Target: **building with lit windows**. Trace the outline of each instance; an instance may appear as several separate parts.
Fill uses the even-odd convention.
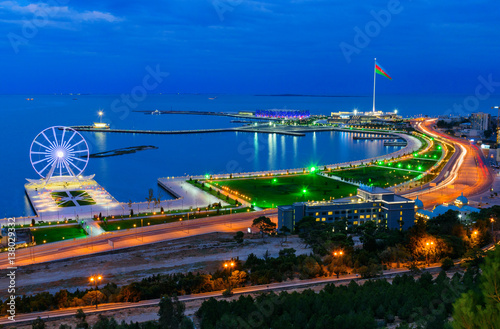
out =
[[[477,113],[472,113],[471,117],[472,129],[483,131],[489,129],[490,118],[490,114],[486,113],[479,112]]]
[[[405,230],[414,225],[415,219],[415,201],[400,196],[391,191],[378,187],[371,187],[362,185],[358,188],[356,196],[349,197],[336,200],[316,202],[297,202],[292,205],[282,206],[278,206],[278,231],[285,225],[288,229],[293,230],[296,224],[303,218],[307,216],[315,217],[317,221],[332,222],[343,219],[347,219],[348,223],[353,226],[362,224],[368,221],[374,221],[380,225],[385,225],[390,229],[401,229]]]

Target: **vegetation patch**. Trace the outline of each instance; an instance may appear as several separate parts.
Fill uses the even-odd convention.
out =
[[[78,225],[69,225],[67,226],[59,226],[39,228],[31,229],[32,234],[34,237],[37,245],[76,238],[86,237],[85,231]]]
[[[254,205],[263,208],[268,208],[275,207],[279,205],[287,205],[302,201],[320,201],[340,198],[356,194],[357,187],[351,184],[346,183],[327,178],[314,173],[309,174],[291,175],[274,176],[262,178],[254,177],[256,178],[237,179],[218,181],[211,181],[216,187],[224,187],[250,198],[250,202]]]

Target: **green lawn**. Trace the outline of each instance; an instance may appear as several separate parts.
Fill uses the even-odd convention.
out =
[[[30,229],[35,239],[37,245],[43,244],[44,242],[47,243],[65,240],[87,236],[82,228],[78,225],[71,225],[67,226],[60,226]]]
[[[116,220],[110,221],[106,224],[102,221],[98,224],[106,231],[114,231],[119,230],[134,229],[134,223],[137,227],[141,227],[141,218],[132,218],[130,219]],[[150,218],[146,218],[142,219],[142,226],[148,226],[155,225],[173,222],[180,222],[180,218],[184,221],[188,220],[188,215],[175,215],[173,216],[163,216]],[[198,218],[204,218],[213,216],[251,211],[251,209],[247,208],[243,208],[241,209],[235,209],[231,210],[227,209],[221,209],[218,214],[216,210],[207,212],[203,211],[189,214],[189,220]]]
[[[420,175],[419,173],[411,172],[404,170],[375,167],[364,167],[362,168],[350,169],[339,171],[334,171],[330,174],[349,180],[351,179],[364,184],[386,188],[412,179]]]
[[[51,192],[52,197],[68,197],[68,196],[67,192],[63,191],[65,192]]]
[[[291,175],[261,178],[237,179],[212,182],[221,186],[226,186],[231,189],[251,198],[251,202],[257,206],[263,208],[268,208],[279,205],[287,205],[295,202],[312,200],[316,201],[329,200],[330,197],[335,198],[347,197],[351,194],[356,194],[356,186],[349,184],[340,182],[311,173],[302,175]]]

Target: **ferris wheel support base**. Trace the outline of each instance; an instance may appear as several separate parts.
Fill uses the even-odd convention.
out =
[[[92,180],[95,176],[95,174],[87,176],[52,176],[49,180],[43,179],[45,178],[37,179],[26,179],[29,183],[29,185],[38,185],[42,187],[48,186],[52,184],[56,184],[58,185],[68,183],[79,183]]]

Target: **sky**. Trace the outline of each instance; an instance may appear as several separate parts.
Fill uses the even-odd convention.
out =
[[[377,76],[377,92],[384,94],[474,94],[482,78],[490,81],[488,91],[498,94],[500,89],[499,1],[486,0],[398,1],[274,0],[270,1],[232,0],[153,0],[146,1],[104,0],[95,1],[44,0],[40,2],[0,0],[0,55],[3,80],[0,84],[0,94],[91,93],[95,94],[126,93],[134,89],[155,93],[301,94],[332,95],[370,95],[373,87],[374,57],[393,79]]]

